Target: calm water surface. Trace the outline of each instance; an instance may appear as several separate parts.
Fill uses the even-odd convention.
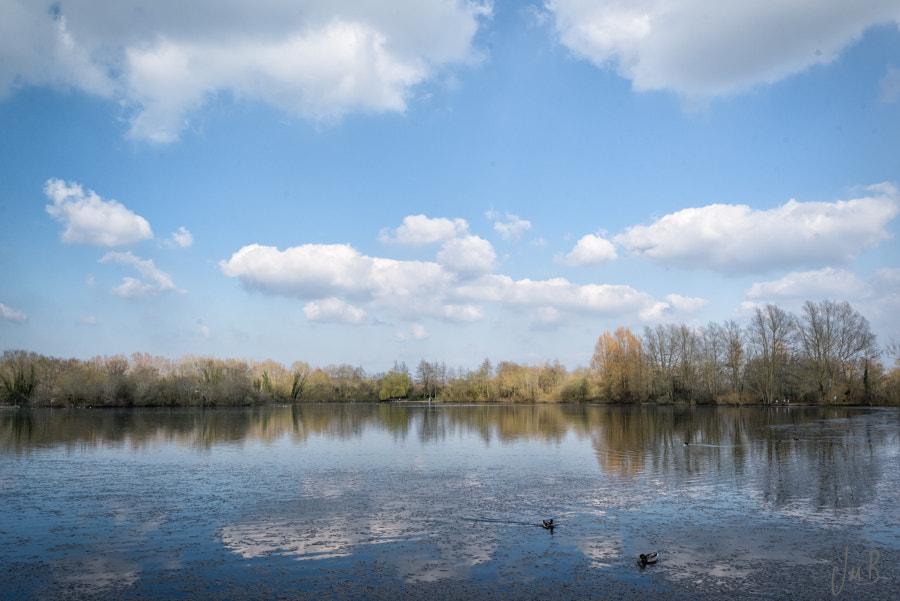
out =
[[[0,596],[4,599],[84,598],[89,599],[199,598],[255,599],[376,598],[465,599],[900,599],[900,411],[887,409],[606,407],[602,406],[497,406],[330,405],[229,410],[0,410]],[[659,551],[659,563],[641,569],[634,558],[646,551]],[[540,527],[542,518],[559,524],[552,532]]]

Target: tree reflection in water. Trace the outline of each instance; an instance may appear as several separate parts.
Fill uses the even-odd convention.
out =
[[[195,570],[219,566],[215,581],[239,591],[262,576],[312,594],[323,581],[335,590],[353,591],[354,578],[407,595],[415,584],[450,597],[472,595],[513,581],[512,591],[567,591],[571,599],[627,591],[646,593],[670,590],[745,598],[790,593],[793,598],[822,598],[832,560],[846,551],[861,558],[875,544],[885,565],[898,557],[900,521],[894,507],[898,465],[898,411],[889,409],[545,405],[512,406],[364,405],[344,404],[227,409],[9,410],[0,412],[0,500],[6,508],[0,530],[21,544],[0,550],[0,559],[28,577],[0,576],[0,585],[22,597],[24,590],[116,596],[127,590],[153,596],[169,580],[189,577],[206,586],[213,575]],[[632,558],[648,550],[660,550],[660,563],[638,574]],[[546,517],[559,524],[552,534],[539,526]],[[38,570],[35,556],[51,568]]]

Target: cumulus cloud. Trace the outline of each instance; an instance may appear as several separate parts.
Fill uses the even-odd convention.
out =
[[[686,297],[675,294],[670,294],[665,297],[667,302],[674,312],[689,314],[697,312],[708,304],[708,300],[706,299],[694,297]]]
[[[442,307],[441,312],[441,316],[451,321],[462,322],[474,322],[479,321],[484,318],[484,311],[482,307],[469,304],[465,305],[451,304],[447,304]]]
[[[27,323],[28,317],[24,312],[16,310],[0,302],[0,319],[17,323]]]
[[[895,331],[897,327],[897,316],[900,312],[900,268],[879,268],[866,278],[846,270],[828,267],[823,269],[805,272],[792,272],[777,280],[753,284],[744,294],[747,298],[733,314],[736,319],[745,319],[753,315],[756,308],[773,302],[795,312],[802,312],[802,303],[807,300],[817,301],[823,299],[846,300],[871,321],[874,331],[883,332]]]
[[[665,297],[665,301],[659,301],[645,307],[639,311],[640,318],[645,321],[656,321],[671,320],[680,317],[694,315],[709,303],[707,299],[692,297],[686,297],[675,294],[670,294]]]
[[[755,210],[745,205],[717,204],[699,208],[689,208],[665,216],[650,225],[632,227],[614,239],[630,256],[646,258],[660,264],[695,269],[705,269],[727,273],[763,272],[775,268],[787,268],[847,262],[890,236],[885,227],[900,211],[900,194],[894,185],[885,183],[868,187],[868,196],[845,201],[827,202],[799,202],[792,200],[782,206],[768,210]]]
[[[45,183],[44,193],[54,203],[46,206],[46,210],[51,217],[66,227],[60,238],[67,243],[114,247],[129,244],[152,238],[153,234],[147,220],[137,215],[115,200],[104,201],[91,189],[85,194],[81,186],[73,182],[67,183],[59,179],[50,179]]]
[[[515,215],[507,213],[502,221],[499,214],[491,210],[487,214],[488,219],[495,220],[493,226],[494,228],[505,240],[516,241],[520,240],[524,232],[531,229],[531,222],[527,220],[522,219]]]
[[[325,299],[312,301],[307,303],[303,309],[305,316],[311,321],[350,324],[358,324],[365,323],[369,320],[366,311],[343,301],[337,298],[332,297]]]
[[[404,219],[403,224],[394,230],[385,229],[381,231],[379,238],[382,242],[418,246],[442,242],[442,247],[436,257],[439,263],[450,272],[466,277],[488,272],[492,269],[496,254],[491,243],[477,236],[468,234],[468,224],[464,219],[430,218],[422,214],[408,216]]]
[[[580,285],[559,277],[546,280],[534,280],[528,279],[514,280],[508,276],[490,274],[459,286],[458,295],[475,300],[497,302],[508,306],[530,308],[551,307],[558,310],[599,315],[618,315],[637,312],[654,303],[653,298],[648,294],[639,292],[630,286],[601,284]]]
[[[223,3],[209,0],[175,4],[121,0],[113,5],[97,0],[64,4],[53,0],[3,0],[4,18],[0,25],[0,96],[19,85],[57,85],[114,98],[132,110],[130,136],[162,143],[177,139],[195,111],[219,93],[266,102],[288,113],[317,120],[334,119],[351,112],[404,111],[415,86],[440,73],[445,66],[478,60],[471,43],[482,19],[490,17],[490,4],[436,0],[398,0],[387,4],[356,0],[323,3],[315,0],[268,0],[262,3]]]
[[[569,265],[576,266],[585,266],[598,265],[612,261],[617,258],[615,247],[611,242],[600,236],[589,234],[581,238],[576,244],[572,252],[565,256],[564,262]]]
[[[115,294],[127,298],[132,298],[153,295],[165,292],[171,292],[185,293],[176,287],[170,275],[157,268],[152,260],[143,260],[129,252],[123,252],[109,251],[97,262],[102,263],[114,263],[132,267],[151,282],[147,283],[132,277],[123,277],[123,283],[112,290]]]
[[[350,112],[403,111],[412,86],[424,80],[428,72],[427,63],[419,57],[401,57],[389,52],[384,34],[367,24],[337,19],[315,31],[292,34],[280,40],[180,41],[165,39],[148,48],[129,48],[127,53],[129,69],[127,93],[141,108],[131,124],[130,136],[164,143],[176,140],[184,126],[185,117],[204,103],[206,95],[221,90],[230,90],[242,96],[259,98],[287,111],[312,119],[336,118]]]
[[[477,275],[491,271],[496,254],[490,242],[474,235],[461,238],[456,238],[446,241],[437,255],[437,261],[451,271],[464,276]]]
[[[637,0],[629,3],[616,0],[550,0],[546,6],[553,13],[560,41],[577,55],[603,68],[616,69],[620,75],[631,80],[635,90],[671,90],[685,96],[709,96],[734,93],[755,85],[772,83],[816,65],[830,63],[847,47],[859,39],[865,30],[874,25],[897,22],[900,16],[897,0],[876,0],[864,3],[839,0],[759,0],[752,2],[722,2],[718,0],[691,0],[676,2],[665,0]]]
[[[225,275],[238,278],[249,289],[286,296],[314,299],[341,296],[366,300],[418,297],[453,278],[436,263],[415,261],[400,261],[363,255],[349,245],[322,245],[310,244],[289,248],[283,251],[273,247],[254,244],[242,248],[227,261],[220,261],[220,267]]]
[[[464,266],[487,266],[486,257],[494,257],[479,237],[453,238],[463,244],[461,252],[453,257],[454,264],[397,260],[367,256],[348,245],[304,245],[283,250],[261,245],[245,246],[219,265],[224,275],[239,279],[248,290],[306,300],[304,311],[310,320],[346,323],[369,323],[373,315],[385,311],[405,319],[417,320],[424,317],[455,322],[475,322],[485,318],[484,304],[495,303],[541,317],[545,321],[561,322],[563,316],[582,315],[609,317],[650,319],[662,312],[669,314],[688,314],[699,309],[706,301],[671,295],[661,302],[628,286],[604,284],[577,284],[562,278],[543,280],[515,280],[507,276],[489,273],[462,275],[454,270]],[[447,260],[455,249],[442,248],[442,259]]]
[[[865,291],[872,288],[850,271],[827,267],[822,269],[802,272],[792,272],[777,280],[766,282],[754,283],[746,293],[746,297],[750,299],[765,299],[788,298],[798,299],[817,298],[843,298],[849,293],[856,295],[865,295]]]
[[[113,95],[116,85],[103,68],[92,59],[90,50],[81,44],[69,26],[67,18],[56,9],[58,3],[35,0],[4,0],[0,5],[4,18],[0,20],[0,56],[5,57],[0,63],[0,99],[12,89],[27,84],[78,88],[90,93],[105,96]]]
[[[385,229],[381,231],[379,238],[382,242],[418,246],[439,242],[444,242],[456,237],[465,235],[468,230],[468,223],[463,219],[429,218],[423,214],[408,216],[403,220],[403,224],[394,230]]]
[[[182,226],[175,232],[173,232],[168,240],[166,240],[165,245],[171,248],[187,248],[193,245],[194,239],[190,231],[183,226]]]

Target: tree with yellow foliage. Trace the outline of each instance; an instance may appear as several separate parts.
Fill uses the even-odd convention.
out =
[[[619,402],[634,402],[640,399],[642,384],[642,358],[641,354],[642,340],[626,328],[620,327],[614,333],[604,332],[597,340],[591,362],[591,369],[596,380],[599,393],[605,400]]]

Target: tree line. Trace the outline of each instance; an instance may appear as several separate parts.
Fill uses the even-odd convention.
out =
[[[586,385],[577,398],[566,394],[565,385],[568,379],[581,376],[583,369],[571,374],[558,362],[527,366],[504,361],[495,366],[487,359],[476,369],[448,367],[445,363],[421,360],[412,371],[402,362],[396,362],[389,372],[369,374],[363,368],[345,364],[314,368],[300,360],[288,367],[274,360],[232,359],[190,355],[175,359],[144,354],[97,356],[87,360],[54,358],[22,350],[6,350],[0,358],[0,402],[16,405],[75,407],[128,406],[239,406],[279,403],[373,402],[395,400],[429,400],[459,403],[509,401],[524,402],[587,401]]]
[[[0,402],[17,405],[76,407],[91,406],[238,406],[271,403],[373,402],[399,399],[459,403],[508,402],[567,402],[728,404],[794,402],[825,404],[863,404],[900,405],[900,362],[886,369],[867,320],[845,302],[806,302],[799,317],[772,305],[758,308],[746,328],[732,321],[695,328],[682,324],[648,326],[638,335],[623,327],[599,336],[589,366],[570,371],[556,360],[529,365],[485,359],[476,369],[448,367],[444,362],[420,360],[412,370],[399,361],[386,373],[368,373],[362,368],[345,364],[314,368],[299,360],[288,366],[272,360],[232,359],[190,355],[175,359],[144,354],[100,356],[87,360],[48,357],[23,350],[6,350],[0,358]],[[900,345],[894,342],[888,347],[895,357],[900,356]]]
[[[895,359],[892,368],[885,368],[868,321],[848,303],[825,300],[819,303],[807,301],[798,316],[771,304],[756,308],[747,327],[742,327],[733,321],[696,328],[671,324],[645,328],[641,337],[624,328],[602,334],[596,343],[591,365],[599,399],[621,402],[683,402],[724,404],[797,402],[821,404],[863,404],[900,405],[900,345],[894,340],[887,349]]]

